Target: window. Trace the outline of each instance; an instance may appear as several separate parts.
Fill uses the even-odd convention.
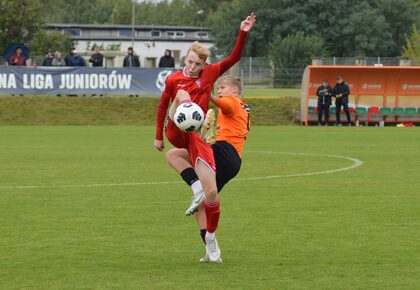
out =
[[[62,32],[65,34],[66,34],[70,36],[80,36],[81,34],[81,29],[71,28],[63,28]]]
[[[133,36],[132,29],[121,29],[119,30],[118,31],[118,36],[127,37],[131,37]]]
[[[154,37],[160,37],[161,36],[161,32],[159,31],[151,31],[151,36]]]
[[[185,37],[185,33],[182,31],[169,31],[167,33],[166,31],[166,35],[169,37],[176,38],[181,38]]]
[[[208,38],[208,32],[199,31],[201,32],[197,32],[196,35],[198,38]]]

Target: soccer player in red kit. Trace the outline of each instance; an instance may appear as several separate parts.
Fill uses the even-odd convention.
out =
[[[241,167],[242,159],[242,149],[246,140],[250,126],[250,112],[247,103],[241,98],[242,90],[242,85],[240,79],[231,75],[224,75],[217,82],[217,89],[218,97],[212,97],[212,100],[219,109],[216,131],[217,135],[216,143],[211,145],[213,150],[213,154],[216,164],[216,177],[217,189],[219,193],[226,184],[237,175]],[[169,164],[176,172],[180,174],[184,181],[192,188],[194,193],[190,207],[186,210],[186,215],[191,215],[197,211],[196,217],[200,230],[200,235],[205,243],[206,229],[206,214],[201,203],[204,198],[204,191],[195,191],[192,185],[199,179],[193,167],[188,153],[186,149],[171,149],[166,154],[166,158]],[[199,261],[221,263],[223,259],[215,260],[211,260],[206,246],[206,255]]]
[[[206,62],[210,52],[197,42],[193,43],[185,59],[185,68],[181,71],[172,74],[165,80],[165,87],[158,106],[156,130],[154,145],[160,152],[164,149],[163,134],[164,123],[170,101],[169,115],[165,131],[167,138],[175,147],[187,149],[191,160],[199,179],[197,183],[197,188],[203,188],[205,195],[204,205],[207,221],[206,234],[205,238],[210,260],[215,261],[220,260],[220,251],[215,236],[220,214],[220,203],[217,190],[215,173],[216,167],[212,149],[210,145],[206,144],[197,132],[187,133],[180,131],[173,121],[174,112],[178,106],[186,102],[193,102],[199,105],[207,113],[203,135],[206,130],[211,131],[210,126],[215,117],[213,110],[208,110],[212,87],[217,79],[221,75],[234,65],[241,58],[247,34],[255,23],[256,17],[252,12],[240,25],[240,31],[236,43],[230,55],[222,61],[208,66]]]

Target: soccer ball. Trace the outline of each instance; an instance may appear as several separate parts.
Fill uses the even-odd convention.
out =
[[[182,131],[187,132],[191,132],[199,130],[201,126],[204,121],[204,114],[202,109],[196,104],[192,102],[188,102],[182,104],[178,106],[174,115],[174,121],[178,128]]]

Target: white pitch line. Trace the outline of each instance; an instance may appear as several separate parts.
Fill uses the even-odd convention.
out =
[[[343,159],[351,161],[352,165],[345,167],[330,170],[310,172],[295,174],[279,175],[265,176],[242,178],[238,178],[231,180],[234,181],[257,180],[274,179],[281,178],[302,177],[307,176],[328,174],[345,171],[351,170],[356,168],[362,165],[363,161],[355,158],[344,156],[337,155],[319,154],[305,153],[283,152],[261,151],[247,151],[247,153],[272,154],[297,155],[304,156],[314,156]],[[155,185],[180,184],[184,182],[180,181],[158,181],[156,182],[142,182],[120,183],[104,183],[73,185],[7,185],[1,186],[0,184],[0,189],[24,189],[47,188],[90,188],[101,187],[124,186],[132,186]]]

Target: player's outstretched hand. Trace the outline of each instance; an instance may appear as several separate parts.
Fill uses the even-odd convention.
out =
[[[253,13],[251,13],[245,20],[241,22],[241,24],[240,29],[247,32],[250,31],[254,24],[256,20],[256,15]]]
[[[154,146],[155,146],[157,150],[162,151],[163,151],[164,147],[164,142],[163,140],[159,140],[155,139],[154,142]]]

